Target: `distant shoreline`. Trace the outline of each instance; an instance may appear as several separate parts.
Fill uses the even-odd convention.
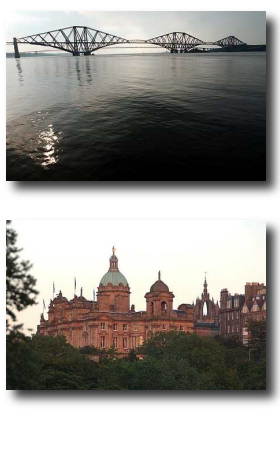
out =
[[[266,52],[266,45],[259,46],[249,46],[245,49],[233,50],[229,51],[222,48],[206,51],[198,49],[191,51],[184,55],[192,54],[227,53],[235,53],[262,52]],[[67,57],[72,57],[72,54],[65,52],[50,53],[37,51],[36,54],[33,50],[32,52],[21,52],[20,55],[23,58],[28,57],[26,58],[35,57],[62,57],[60,56]],[[90,56],[106,55],[110,56],[119,55],[166,55],[168,52],[139,52],[137,53],[111,53],[93,54]],[[14,52],[6,52],[6,58],[14,58]],[[174,55],[179,55],[178,53]]]

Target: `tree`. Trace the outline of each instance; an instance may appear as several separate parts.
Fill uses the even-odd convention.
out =
[[[266,356],[266,320],[255,320],[253,319],[248,321],[246,326],[248,331],[248,347],[250,351],[250,357],[254,358],[258,360],[264,359]]]
[[[18,249],[16,244],[17,240],[17,234],[14,229],[9,227],[10,221],[7,221],[6,234],[6,311],[7,317],[6,322],[7,332],[13,329],[18,330],[23,326],[21,325],[15,325],[11,326],[11,321],[16,322],[17,320],[15,311],[20,311],[31,305],[37,304],[35,299],[38,292],[35,288],[36,280],[29,272],[32,267],[29,261],[20,261],[19,254],[22,249]]]

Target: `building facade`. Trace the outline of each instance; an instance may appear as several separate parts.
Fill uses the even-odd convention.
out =
[[[174,295],[161,279],[160,272],[157,280],[145,295],[146,303],[146,311],[135,311],[135,306],[130,304],[130,288],[125,276],[119,271],[118,260],[113,247],[113,253],[110,259],[109,270],[101,279],[98,289],[96,301],[89,301],[81,294],[69,301],[61,292],[50,302],[47,321],[42,314],[38,332],[42,335],[64,335],[68,342],[75,347],[93,346],[102,349],[107,349],[113,346],[120,354],[126,354],[130,350],[139,346],[157,332],[180,331],[188,333],[194,333],[194,305],[188,304],[182,305],[177,310],[173,308]]]
[[[197,298],[194,308],[194,325],[195,331],[198,335],[203,336],[214,336],[218,335],[218,331],[219,327],[218,325],[219,315],[219,304],[214,302],[214,298],[210,299],[210,295],[208,292],[208,285],[205,277],[202,295],[201,293],[201,298]]]
[[[70,344],[77,348],[81,347],[90,346],[105,350],[113,346],[120,354],[126,354],[132,349],[142,345],[144,341],[150,338],[158,332],[181,331],[187,333],[195,333],[200,336],[207,336],[236,337],[245,343],[248,335],[246,328],[247,321],[252,318],[259,320],[266,317],[266,288],[264,284],[254,283],[246,283],[244,295],[237,294],[231,295],[226,288],[222,290],[220,296],[220,305],[210,298],[207,282],[205,278],[201,297],[191,304],[180,304],[177,309],[173,309],[174,294],[162,280],[159,272],[158,279],[145,295],[146,305],[146,311],[135,311],[135,307],[130,301],[131,292],[127,279],[119,270],[118,260],[113,247],[113,253],[109,260],[109,268],[102,278],[99,285],[96,300],[87,300],[81,292],[80,296],[74,295],[73,299],[69,300],[63,296],[61,291],[49,304],[47,320],[42,313],[37,332],[43,335],[63,335]]]
[[[235,337],[242,341],[244,343],[246,343],[248,335],[246,325],[249,319],[261,320],[262,318],[266,319],[266,286],[263,284],[256,283],[246,283],[245,288],[245,294],[237,294],[231,295],[226,288],[221,290],[220,298],[219,321],[219,335],[224,338]]]
[[[249,334],[247,328],[247,323],[251,320],[255,320],[259,321],[262,320],[266,320],[266,287],[264,284],[254,283],[247,283],[245,287],[245,302],[242,308],[241,315],[241,321],[242,341],[245,345],[247,343],[249,338]]]

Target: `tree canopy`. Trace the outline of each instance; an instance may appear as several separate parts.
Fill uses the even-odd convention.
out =
[[[35,287],[36,283],[36,280],[29,272],[32,267],[29,261],[20,260],[19,254],[22,249],[19,249],[16,244],[17,240],[17,233],[10,226],[10,222],[7,220],[6,233],[6,312],[7,316],[6,321],[6,325],[8,332],[12,329],[20,329],[21,325],[14,324],[17,320],[16,311],[21,311],[27,307],[32,305],[37,304],[35,299],[38,292]]]

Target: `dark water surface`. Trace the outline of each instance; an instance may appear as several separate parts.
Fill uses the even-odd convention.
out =
[[[223,54],[193,55],[178,54],[114,55],[79,57],[40,57],[16,59],[7,59],[7,180],[158,180],[162,181],[229,180],[265,180],[266,76],[266,53],[223,53]]]

